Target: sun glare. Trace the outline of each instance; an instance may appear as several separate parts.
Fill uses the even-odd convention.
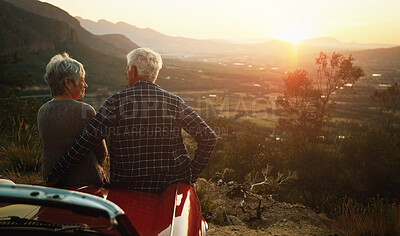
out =
[[[313,35],[310,30],[309,30],[303,26],[295,25],[297,26],[293,26],[283,29],[282,33],[278,37],[279,39],[290,42],[296,44],[300,42],[301,40],[308,39],[313,37]]]

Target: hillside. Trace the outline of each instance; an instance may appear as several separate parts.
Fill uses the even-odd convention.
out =
[[[103,40],[111,44],[125,54],[129,53],[132,50],[139,47],[138,45],[134,43],[126,37],[124,35],[118,34],[108,34],[104,35],[99,35],[98,37]]]
[[[69,42],[77,42],[77,37],[76,32],[67,24],[63,22],[38,16],[19,9],[11,4],[1,1],[0,2],[0,54],[7,54],[18,50],[30,53],[35,53],[39,51],[54,49],[57,44]]]
[[[132,48],[127,48],[122,50],[121,47],[116,47],[111,43],[105,41],[89,32],[80,26],[79,21],[74,18],[65,11],[53,5],[35,0],[4,0],[26,11],[42,16],[49,18],[54,19],[67,23],[76,33],[77,37],[77,41],[85,44],[91,48],[107,54],[113,56],[117,57],[124,58],[126,51],[132,50]]]
[[[304,46],[308,46],[324,48],[334,48],[337,50],[359,50],[375,48],[387,48],[395,46],[396,45],[382,44],[361,44],[353,42],[351,43],[345,43],[331,37],[317,37],[315,38],[314,38],[303,40],[299,42],[299,45]]]
[[[43,78],[45,71],[45,65],[49,62],[50,58],[56,54],[64,52],[68,52],[70,56],[78,60],[84,65],[86,72],[86,80],[89,86],[88,93],[96,91],[99,88],[112,91],[120,90],[125,82],[125,60],[123,59],[112,57],[90,48],[86,45],[79,42],[67,42],[58,44],[53,49],[44,50],[33,53],[22,52],[21,54],[25,60],[21,63],[16,65],[9,65],[9,71],[12,71],[20,73],[32,72],[38,86],[47,88]]]
[[[0,42],[1,54],[11,53],[15,51],[20,51],[25,60],[20,64],[8,66],[8,71],[21,73],[32,72],[36,81],[37,85],[45,85],[42,78],[45,71],[45,67],[51,57],[58,53],[67,52],[73,57],[83,63],[87,72],[87,80],[90,85],[88,92],[93,91],[98,87],[109,86],[120,89],[124,81],[125,60],[121,51],[121,56],[114,57],[92,48],[78,40],[76,31],[65,22],[38,15],[28,12],[13,5],[0,0],[0,13],[1,11],[0,31],[2,36]]]
[[[358,51],[353,52],[354,56],[361,61],[372,62],[380,62],[393,63],[391,64],[400,66],[400,45],[399,47],[385,48],[374,49]]]
[[[214,180],[210,181],[199,178],[196,183],[196,188],[203,206],[202,211],[205,216],[209,226],[208,234],[213,235],[297,235],[343,235],[343,232],[334,229],[333,225],[334,221],[330,219],[323,214],[318,214],[310,208],[300,204],[293,204],[277,201],[272,198],[267,198],[260,196],[262,199],[260,205],[263,209],[258,220],[256,216],[259,205],[259,201],[257,197],[250,194],[233,181],[228,183]]]

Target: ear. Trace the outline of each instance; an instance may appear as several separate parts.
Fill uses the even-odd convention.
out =
[[[70,89],[73,87],[72,82],[67,78],[65,78],[64,81],[65,88]]]
[[[133,64],[128,71],[130,78],[135,78],[137,75],[137,69]]]

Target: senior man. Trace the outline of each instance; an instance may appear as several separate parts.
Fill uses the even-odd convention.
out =
[[[147,48],[139,48],[130,52],[127,56],[126,76],[130,88],[121,91],[109,97],[102,106],[93,120],[55,166],[47,178],[47,182],[51,185],[55,184],[85,157],[86,153],[90,152],[95,147],[107,136],[109,136],[110,172],[110,182],[112,186],[148,192],[159,193],[167,186],[172,183],[181,181],[189,183],[195,182],[198,176],[205,167],[210,157],[216,141],[216,136],[214,132],[202,119],[198,114],[179,97],[159,87],[155,82],[162,65],[162,60],[159,54]],[[197,145],[193,159],[190,159],[183,142],[181,130],[183,129],[196,139]]]

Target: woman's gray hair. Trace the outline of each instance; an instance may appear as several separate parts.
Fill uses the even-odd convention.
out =
[[[162,60],[161,56],[157,53],[148,48],[137,48],[129,53],[127,56],[127,64],[130,70],[133,65],[137,68],[137,72],[139,76],[145,76],[150,78],[148,79],[152,79],[157,77],[159,72],[162,67]]]
[[[50,89],[52,98],[64,93],[65,87],[64,79],[66,78],[70,79],[74,84],[78,78],[85,75],[85,71],[82,64],[73,58],[69,57],[68,53],[59,54],[52,57],[50,61],[46,67],[46,72],[44,76],[45,81],[48,85]]]

